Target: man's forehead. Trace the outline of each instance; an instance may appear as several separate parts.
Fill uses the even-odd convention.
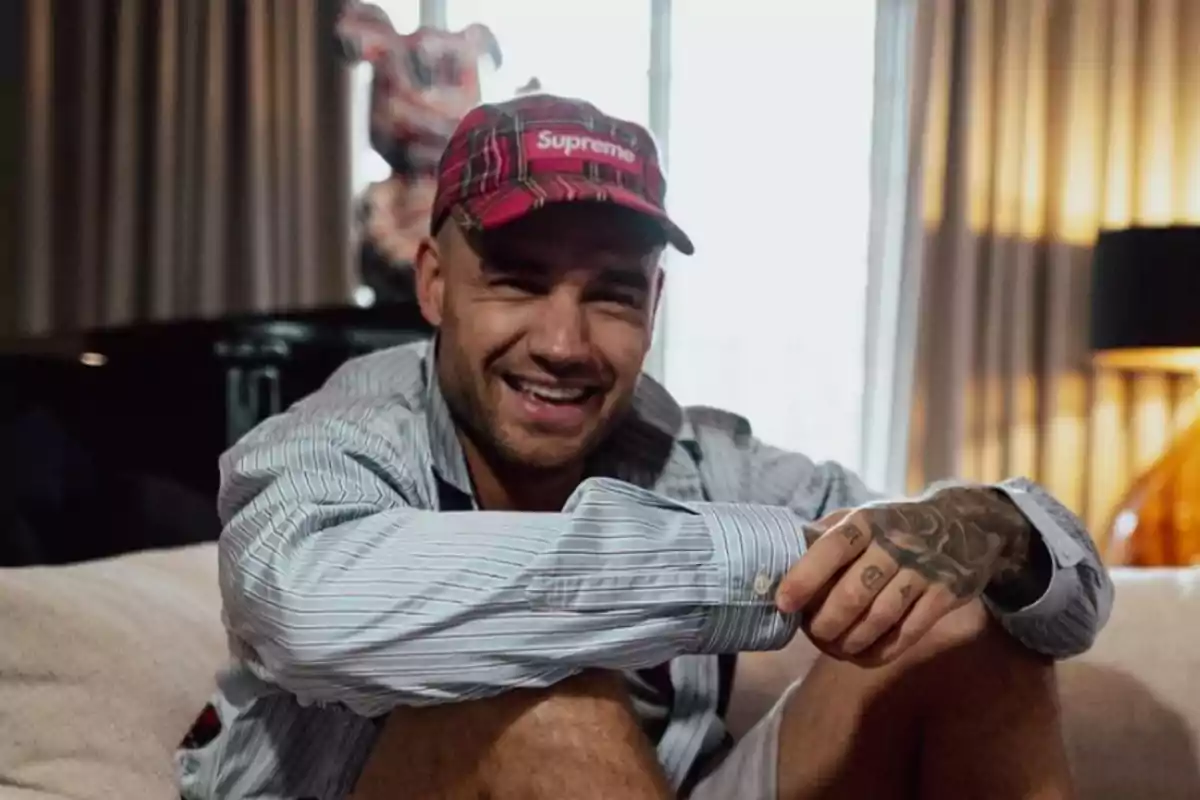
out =
[[[595,247],[571,246],[555,246],[551,243],[527,240],[509,250],[498,248],[480,253],[479,264],[484,271],[517,272],[533,274],[564,276],[569,273],[584,276],[590,281],[619,284],[639,288],[648,287],[658,268],[660,252],[617,248],[606,245]]]

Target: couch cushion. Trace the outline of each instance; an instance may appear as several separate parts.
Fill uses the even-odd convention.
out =
[[[173,751],[207,699],[228,650],[219,617],[215,545],[208,544],[69,566],[0,570],[0,795],[6,800],[137,800],[176,797],[172,772]],[[1200,615],[1200,569],[1184,570],[1116,570],[1118,592],[1112,620],[1091,652],[1059,666],[1065,731],[1081,799],[1102,800],[1200,798],[1200,639],[1192,632]]]
[[[219,613],[215,545],[207,544],[172,550],[148,552],[71,566],[0,569],[0,782],[5,800],[68,798],[75,800],[149,799],[177,796],[172,775],[172,752],[207,699],[227,651]]]
[[[1117,591],[1112,617],[1091,651],[1083,656],[1060,664],[1058,670],[1066,738],[1080,797],[1090,800],[1132,800],[1139,797],[1160,800],[1193,800],[1200,797],[1200,637],[1196,633],[1196,620],[1200,619],[1200,569],[1117,569],[1112,572]]]

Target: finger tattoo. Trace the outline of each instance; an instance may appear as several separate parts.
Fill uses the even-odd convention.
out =
[[[861,578],[862,585],[867,589],[871,591],[877,590],[882,584],[886,576],[881,568],[874,565],[870,565],[865,568],[862,573]]]

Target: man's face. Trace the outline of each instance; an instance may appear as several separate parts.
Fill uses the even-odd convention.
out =
[[[663,237],[658,227],[635,213],[606,203],[555,203],[469,241],[451,220],[435,241],[425,242],[418,259],[418,286],[423,313],[439,330],[438,377],[448,405],[473,443],[488,455],[513,465],[538,470],[552,470],[579,465],[627,411],[650,343],[661,278],[659,267]]]

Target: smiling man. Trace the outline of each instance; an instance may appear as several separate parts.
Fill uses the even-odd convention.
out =
[[[667,245],[690,254],[692,242],[664,213],[665,185],[646,130],[578,101],[534,94],[470,112],[443,157],[431,234],[418,253],[417,288],[423,313],[438,331],[435,342],[385,351],[348,363],[317,393],[254,431],[222,458],[221,588],[236,661],[177,756],[185,798],[746,798],[1059,798],[1071,792],[1057,721],[1051,660],[1086,650],[1108,616],[1113,589],[1079,520],[1024,479],[993,486],[947,484],[910,499],[881,500],[847,470],[759,442],[744,419],[722,411],[681,407],[642,371],[664,282],[659,262]],[[807,673],[793,641],[812,641],[825,653]],[[741,226],[752,236],[753,199],[729,199],[748,216]]]

